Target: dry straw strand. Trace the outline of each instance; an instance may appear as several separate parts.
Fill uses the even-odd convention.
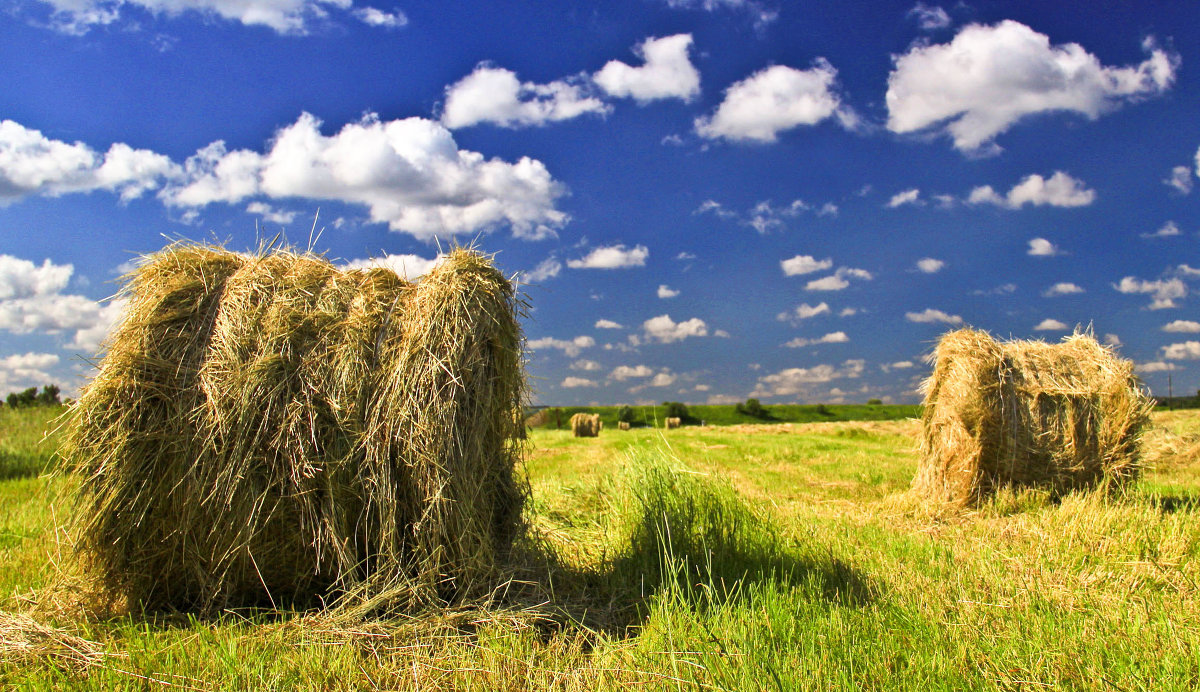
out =
[[[1057,495],[1076,489],[1097,486],[1117,488],[1136,478],[1140,470],[1139,445],[1152,407],[1134,375],[1131,362],[1120,358],[1087,333],[1077,333],[1056,344],[1034,341],[998,342],[985,332],[967,328],[944,334],[930,359],[934,372],[922,386],[925,393],[921,460],[913,488],[932,501],[960,505],[974,504],[1005,486],[1042,487]]]
[[[348,603],[404,608],[486,590],[518,530],[526,491],[515,469],[520,455],[517,420],[524,393],[521,326],[524,304],[487,258],[470,249],[457,249],[415,286],[385,269],[342,271],[318,255],[279,250],[246,256],[209,246],[180,244],[147,259],[128,279],[129,312],[108,345],[98,376],[84,388],[72,414],[68,448],[82,479],[76,512],[80,551],[102,594],[123,596],[132,607],[210,612],[232,606],[327,602],[349,593]]]

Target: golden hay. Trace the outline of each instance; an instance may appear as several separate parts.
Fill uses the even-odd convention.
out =
[[[932,375],[922,386],[925,394],[921,459],[913,488],[931,501],[962,505],[975,503],[1004,486],[1031,486],[1045,488],[1055,495],[1074,489],[1102,485],[1112,489],[1136,477],[1140,469],[1139,444],[1152,405],[1133,374],[1131,362],[1117,357],[1088,334],[1076,334],[1055,345],[1037,341],[996,342],[985,332],[963,328],[943,336],[930,359],[934,367]]]
[[[619,421],[618,424],[618,429],[621,431],[629,431],[631,428],[631,423],[624,421]]]
[[[155,255],[127,278],[128,314],[109,342],[99,372],[74,405],[67,446],[82,480],[75,514],[81,555],[104,595],[122,595],[133,608],[208,611],[243,605],[326,602],[352,591],[360,603],[379,598],[387,607],[408,607],[485,588],[518,529],[525,492],[513,468],[519,456],[516,416],[524,391],[518,316],[522,307],[509,282],[480,254],[460,248],[414,286],[388,270],[342,271],[315,255],[281,251],[246,256],[207,246],[177,244]]]
[[[602,422],[599,414],[575,413],[570,420],[570,424],[574,437],[597,437],[602,429]]]
[[[680,428],[682,424],[682,419],[678,417],[668,417],[665,422],[667,429],[671,429]]]

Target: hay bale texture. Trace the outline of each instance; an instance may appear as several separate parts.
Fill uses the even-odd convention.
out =
[[[1045,488],[1053,495],[1100,485],[1114,489],[1137,477],[1140,469],[1139,449],[1142,432],[1152,406],[1133,373],[1132,362],[1119,358],[1088,334],[1077,333],[1056,344],[1034,341],[997,342],[984,331],[961,329],[944,335],[930,358],[934,370],[923,386],[925,396],[920,464],[913,486],[922,496],[937,502],[961,505],[974,504],[1004,486]]]
[[[127,315],[110,338],[96,377],[84,388],[73,411],[67,445],[81,481],[75,515],[79,552],[103,594],[149,610],[211,611],[232,606],[327,602],[349,593],[404,608],[468,593],[492,579],[519,526],[525,492],[514,470],[520,451],[516,437],[524,384],[518,317],[524,308],[509,281],[476,251],[458,249],[414,286],[387,269],[340,270],[320,256],[283,250],[245,255],[203,245],[176,245],[152,256],[126,278]]]
[[[570,424],[572,431],[574,437],[598,437],[602,427],[602,422],[599,414],[575,413],[570,420]]]
[[[669,417],[665,419],[665,424],[667,429],[673,429],[680,428],[682,424],[682,419],[678,417]]]

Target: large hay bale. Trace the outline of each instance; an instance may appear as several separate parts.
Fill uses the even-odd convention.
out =
[[[682,424],[682,419],[678,417],[668,417],[665,421],[667,429],[673,429],[680,428]]]
[[[125,321],[114,331],[98,373],[77,401],[67,442],[81,480],[76,511],[79,553],[105,595],[125,598],[131,607],[209,612],[240,605],[327,602],[347,593],[398,608],[471,593],[492,579],[518,528],[525,494],[514,468],[520,452],[515,427],[524,390],[518,301],[510,283],[481,255],[461,248],[414,286],[388,270],[342,271],[316,255],[279,251],[248,257],[210,246],[179,245],[153,256],[130,276],[122,292],[130,299]]]
[[[618,421],[618,429],[621,431],[629,431],[631,428],[631,424],[626,421]]]
[[[598,437],[603,425],[598,414],[575,413],[570,420],[570,424],[574,437]]]
[[[913,488],[930,500],[958,505],[973,504],[1003,486],[1040,487],[1056,495],[1075,489],[1103,485],[1114,488],[1136,477],[1140,469],[1139,450],[1142,429],[1148,421],[1151,403],[1140,387],[1129,361],[1119,358],[1088,334],[1076,334],[1055,345],[1037,341],[996,342],[984,331],[961,329],[944,335],[930,359],[934,370],[923,386],[925,395],[920,464]]]

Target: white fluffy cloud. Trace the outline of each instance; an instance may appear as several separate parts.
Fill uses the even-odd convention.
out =
[[[1188,341],[1180,343],[1172,344],[1162,347],[1163,358],[1170,360],[1191,360],[1200,359],[1200,341]]]
[[[441,123],[452,130],[482,123],[488,123],[511,128],[543,125],[547,123],[575,118],[588,113],[604,115],[612,109],[599,99],[588,95],[586,85],[581,79],[555,81],[548,84],[521,83],[513,71],[481,64],[469,75],[446,88],[446,98],[441,117]]]
[[[785,276],[794,276],[812,273],[819,271],[823,271],[832,267],[833,263],[831,259],[817,260],[813,257],[808,255],[797,255],[780,263]]]
[[[29,129],[11,120],[2,120],[0,124],[0,206],[23,197],[33,195],[57,196],[64,194],[105,190],[118,193],[123,201],[131,200],[160,185],[164,178],[177,172],[177,167],[166,157],[147,150],[139,150],[122,143],[113,144],[105,154],[100,154],[81,142],[71,144],[45,137],[40,131]]]
[[[1028,243],[1027,255],[1039,257],[1052,257],[1062,254],[1061,250],[1049,240],[1042,238],[1033,238]]]
[[[909,11],[908,16],[915,18],[920,29],[927,31],[931,31],[946,28],[952,24],[951,19],[947,12],[942,8],[937,6],[928,6],[921,2],[917,2],[917,4]]]
[[[1152,302],[1148,309],[1154,310],[1179,307],[1175,301],[1188,296],[1188,287],[1183,281],[1177,278],[1150,281],[1137,279],[1136,277],[1128,276],[1122,278],[1118,284],[1114,284],[1114,288],[1118,291],[1125,294],[1147,294],[1152,295]]]
[[[841,331],[828,333],[821,337],[814,339],[809,339],[802,337],[797,337],[785,343],[784,346],[790,348],[800,348],[812,345],[839,343],[845,343],[850,341],[848,335]]]
[[[1066,295],[1084,293],[1084,289],[1073,283],[1069,282],[1060,282],[1055,284],[1042,293],[1043,297],[1056,297]]]
[[[680,294],[680,290],[672,289],[667,285],[663,284],[657,288],[657,297],[661,299],[670,299],[676,297]]]
[[[156,15],[176,17],[182,14],[194,12],[206,17],[215,17],[249,26],[264,26],[284,35],[298,35],[306,33],[312,24],[327,19],[330,9],[346,10],[351,8],[353,0],[40,0],[54,9],[53,25],[61,31],[73,34],[83,34],[94,26],[110,24],[119,20],[124,6],[136,7]],[[366,8],[355,11],[359,19],[373,26],[401,26],[408,21],[401,13],[389,15],[373,8]]]
[[[572,370],[586,371],[589,372],[601,370],[601,365],[597,362],[592,360],[582,359],[571,363],[569,367]]]
[[[1070,328],[1069,326],[1061,321],[1050,318],[1046,318],[1035,326],[1032,328],[1036,331],[1064,331]]]
[[[609,378],[620,381],[624,381],[630,379],[636,379],[649,377],[654,374],[652,369],[645,365],[631,366],[623,366],[616,367],[609,375]]]
[[[562,269],[562,264],[556,257],[549,257],[541,262],[531,270],[524,272],[523,279],[528,282],[535,283],[539,283],[558,276]]]
[[[572,376],[567,376],[562,382],[560,386],[568,389],[573,388],[596,387],[599,385],[594,381],[589,379]]]
[[[597,247],[581,259],[567,260],[567,266],[574,269],[613,269],[637,267],[644,266],[650,252],[645,246],[639,245],[629,248],[622,244],[612,246]]]
[[[595,323],[594,327],[598,329],[624,329],[623,325],[611,320],[605,319],[600,319]]]
[[[1077,43],[1052,46],[1048,37],[1016,21],[1006,20],[992,26],[970,25],[962,29],[949,44],[915,43],[906,54],[896,57],[886,96],[889,130],[900,134],[928,130],[948,133],[957,149],[974,153],[994,146],[993,139],[1027,116],[1050,112],[1074,112],[1093,119],[1127,102],[1162,93],[1172,86],[1179,57],[1154,46],[1149,40],[1143,44],[1149,56],[1139,65],[1107,68]]]
[[[1161,361],[1154,361],[1152,362],[1139,363],[1134,366],[1134,371],[1140,374],[1147,374],[1161,372],[1169,372],[1179,369],[1177,365],[1173,363],[1168,363]]]
[[[644,66],[634,67],[616,60],[610,61],[592,77],[593,81],[610,96],[632,98],[641,103],[662,99],[676,98],[691,102],[700,92],[700,75],[690,61],[688,53],[693,40],[689,33],[657,38],[648,38],[635,49],[635,53],[644,60]]]
[[[354,10],[353,15],[364,23],[370,26],[388,29],[399,28],[408,25],[408,17],[401,11],[387,12],[374,7],[362,7]]]
[[[1200,333],[1200,322],[1188,320],[1175,320],[1162,327],[1162,331],[1176,333]]]
[[[945,267],[945,262],[935,258],[921,258],[916,264],[918,271],[928,274],[936,273]]]
[[[756,30],[761,31],[778,18],[778,11],[770,8],[758,0],[666,0],[666,4],[671,8],[701,10],[712,12],[719,10],[739,11],[748,14],[753,20]]]
[[[485,230],[507,223],[518,237],[536,239],[550,236],[567,221],[568,216],[553,207],[563,190],[541,162],[525,157],[513,164],[458,148],[451,133],[441,124],[418,117],[383,122],[371,114],[328,137],[320,132],[321,121],[306,112],[293,124],[280,130],[265,155],[245,150],[227,151],[222,141],[211,144],[187,160],[183,177],[159,193],[168,205],[197,208],[213,202],[235,203],[252,196],[265,195],[274,198],[330,199],[367,206],[372,222],[387,223],[391,229],[426,239]]]
[[[781,313],[777,316],[780,321],[798,321],[812,318],[824,314],[831,314],[831,309],[827,303],[822,302],[815,306],[811,306],[806,303],[802,303],[791,311]]]
[[[0,389],[7,390],[21,389],[51,384],[54,378],[46,371],[59,362],[60,358],[55,354],[28,352],[24,354],[15,354],[0,359]]]
[[[1176,237],[1182,234],[1181,229],[1176,225],[1174,221],[1168,220],[1162,227],[1151,233],[1142,233],[1140,236],[1147,239]]]
[[[708,327],[704,321],[698,318],[694,318],[677,323],[672,320],[669,315],[665,314],[645,321],[642,326],[645,337],[650,341],[666,344],[684,340],[690,337],[704,337],[709,335]]]
[[[822,364],[809,368],[791,368],[758,378],[756,386],[751,395],[756,397],[775,396],[796,396],[811,391],[812,385],[828,383],[834,380],[846,378],[856,378],[861,375],[865,368],[865,361],[856,359],[843,362],[840,366]]]
[[[894,208],[905,205],[918,205],[922,204],[920,197],[920,191],[917,187],[894,194],[886,205],[889,208]]]
[[[595,346],[595,340],[590,336],[582,335],[570,340],[564,340],[548,337],[527,341],[527,347],[531,350],[558,349],[562,351],[567,357],[576,358],[584,348],[589,348]]]
[[[964,321],[960,316],[949,314],[941,310],[928,308],[923,311],[918,313],[914,312],[907,312],[905,316],[908,321],[916,323],[942,323],[955,325],[960,324]]]
[[[1038,174],[1027,175],[1004,196],[999,195],[989,184],[972,189],[967,200],[968,204],[990,204],[1009,209],[1019,209],[1026,205],[1063,207],[1067,208],[1090,205],[1096,198],[1095,191],[1087,188],[1085,183],[1062,171],[1057,171],[1049,178],[1044,178]]]
[[[874,276],[866,270],[847,267],[839,267],[833,275],[810,281],[804,286],[806,291],[836,291],[843,290],[850,285],[849,278],[864,280],[871,280]]]
[[[119,300],[103,303],[78,295],[61,293],[67,286],[74,270],[73,265],[56,265],[47,259],[39,266],[29,261],[7,255],[0,255],[0,330],[21,334],[40,332],[55,334],[65,331],[74,331],[74,337],[67,347],[91,354],[124,313],[125,301]]]
[[[724,99],[713,115],[696,119],[695,130],[703,137],[711,139],[723,138],[735,141],[775,142],[779,133],[803,125],[814,125],[834,116],[848,129],[857,125],[855,114],[842,104],[834,88],[837,72],[825,59],[819,59],[812,68],[805,70],[779,65],[766,68],[731,86],[725,91]]]
[[[381,257],[351,260],[345,264],[346,268],[353,269],[386,268],[391,270],[402,278],[413,280],[424,275],[443,262],[445,258],[445,254],[439,254],[433,258],[428,259],[412,254],[389,254]]]
[[[287,225],[292,223],[297,216],[297,212],[277,209],[268,204],[261,202],[253,202],[247,205],[246,212],[261,217],[265,222]]]
[[[1190,167],[1181,165],[1173,167],[1169,176],[1163,180],[1163,183],[1173,188],[1181,194],[1187,195],[1191,192],[1193,185],[1192,171]]]

